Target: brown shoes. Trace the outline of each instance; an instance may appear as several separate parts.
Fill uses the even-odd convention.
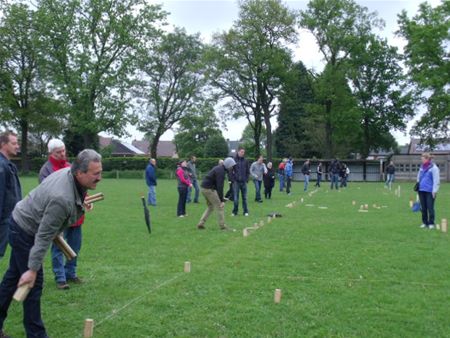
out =
[[[205,226],[201,224],[198,224],[197,227],[199,230],[204,230],[205,228]]]
[[[56,287],[58,288],[56,289],[63,290],[67,290],[71,287],[65,282],[57,282]]]
[[[82,284],[83,283],[82,279],[79,278],[79,277],[75,277],[73,278],[69,278],[66,280],[70,283],[78,284]]]

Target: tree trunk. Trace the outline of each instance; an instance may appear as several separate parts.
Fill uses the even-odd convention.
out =
[[[267,140],[266,149],[267,154],[266,155],[267,160],[270,162],[272,161],[272,155],[273,157],[272,150],[272,134],[270,117],[270,113],[267,111],[265,111],[264,114],[264,119],[266,130],[266,136]]]
[[[157,132],[151,141],[150,148],[150,154],[151,158],[157,158],[157,148],[159,141],[159,140],[162,135],[161,133]]]
[[[325,158],[330,159],[334,157],[333,150],[332,130],[331,117],[331,111],[332,103],[331,99],[327,99],[325,105],[326,113],[325,111],[326,116],[325,121],[325,133],[326,131],[325,140],[326,148],[324,152]]]
[[[28,122],[24,120],[20,120],[21,136],[21,164],[22,172],[24,173],[28,173],[30,168],[29,169],[28,152],[28,139],[27,141],[28,135],[28,128],[29,130]]]

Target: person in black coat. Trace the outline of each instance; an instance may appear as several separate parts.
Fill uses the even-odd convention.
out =
[[[264,175],[263,177],[264,185],[264,195],[266,199],[271,199],[272,190],[275,184],[275,171],[274,171],[272,162],[268,162],[267,167],[267,171]]]

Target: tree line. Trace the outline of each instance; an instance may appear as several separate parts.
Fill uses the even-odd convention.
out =
[[[407,122],[415,116],[419,104],[426,108],[412,132],[431,144],[447,137],[449,118],[449,22],[450,4],[447,0],[435,7],[423,2],[416,16],[409,18],[405,11],[398,14],[399,34],[407,41],[403,54],[377,34],[384,24],[383,20],[353,0],[310,0],[305,11],[294,11],[280,0],[244,0],[239,2],[239,16],[230,29],[214,35],[210,43],[202,43],[199,34],[188,34],[183,27],[166,30],[168,14],[161,5],[150,4],[144,0],[39,0],[34,4],[0,1],[3,15],[0,19],[0,118],[4,128],[15,128],[21,136],[22,167],[26,171],[28,158],[34,151],[41,154],[49,137],[62,136],[71,155],[86,147],[98,149],[98,132],[107,132],[120,137],[126,134],[126,124],[135,125],[150,140],[152,157],[157,157],[156,147],[161,136],[169,129],[175,130],[175,142],[180,155],[221,156],[225,148],[221,130],[225,120],[245,117],[248,124],[243,136],[255,155],[263,152],[270,160],[273,156],[318,157],[368,155],[371,150],[392,148],[396,146],[391,130],[405,130]],[[302,48],[302,41],[298,41],[298,29],[306,29],[314,36],[325,64],[324,69],[318,72],[293,59],[294,48]],[[274,118],[278,121],[278,128],[271,126]],[[29,143],[39,147],[30,152]]]

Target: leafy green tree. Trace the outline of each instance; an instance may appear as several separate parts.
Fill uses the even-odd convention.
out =
[[[326,66],[324,72],[319,78],[316,89],[316,94],[319,98],[317,104],[321,105],[323,109],[317,109],[317,113],[321,114],[324,125],[324,156],[330,158],[338,152],[346,151],[343,147],[349,140],[341,135],[335,137],[333,133],[349,129],[355,131],[352,123],[355,119],[355,112],[349,96],[344,93],[348,88],[346,80],[348,65],[348,59],[353,51],[365,45],[371,33],[372,27],[381,27],[383,22],[376,18],[376,13],[369,13],[367,8],[359,6],[352,0],[313,0],[308,3],[308,9],[301,12],[300,25],[312,33],[326,62]],[[351,133],[346,135],[354,137]]]
[[[204,86],[204,79],[202,75],[202,57],[203,47],[198,35],[188,35],[184,29],[176,28],[174,32],[164,34],[156,46],[151,49],[141,50],[138,58],[141,75],[141,80],[136,90],[139,107],[138,113],[139,117],[138,129],[146,134],[150,141],[151,147],[150,151],[152,157],[157,157],[157,145],[161,136],[183,118],[197,113],[197,107],[201,105],[207,95],[203,92]]]
[[[62,111],[62,107],[59,102],[51,98],[46,89],[47,85],[41,67],[41,56],[43,52],[38,44],[39,35],[36,29],[36,15],[26,4],[4,4],[4,16],[0,20],[0,116],[3,121],[13,126],[19,131],[20,137],[22,161],[22,168],[25,172],[29,170],[28,157],[28,141],[30,132],[36,132],[44,130],[52,132],[60,128],[60,115]]]
[[[351,83],[352,91],[361,113],[361,140],[359,150],[365,159],[371,150],[380,149],[394,149],[397,145],[393,137],[386,137],[392,129],[405,130],[407,121],[414,115],[413,104],[413,93],[409,89],[400,62],[400,57],[395,47],[389,46],[385,40],[372,36],[364,46],[359,50],[352,51],[349,60],[350,66],[347,73]],[[389,142],[394,140],[393,144]]]
[[[277,101],[281,88],[282,80],[285,75],[291,60],[291,55],[285,44],[296,42],[297,36],[295,29],[296,15],[278,0],[246,0],[240,2],[239,18],[230,30],[214,37],[209,60],[210,61],[209,74],[213,85],[220,90],[226,100],[224,107],[231,117],[245,116],[254,133],[255,157],[260,151],[259,147],[263,122],[266,128],[267,148],[267,155],[270,160],[272,156],[272,127],[270,119],[277,113]]]
[[[425,113],[413,128],[413,134],[418,135],[431,146],[441,138],[449,137],[450,109],[450,55],[449,51],[450,37],[450,1],[442,1],[440,5],[433,8],[429,3],[425,2],[420,5],[418,13],[411,20],[405,10],[398,16],[400,28],[398,34],[404,37],[407,41],[404,51],[406,61],[411,79],[417,86],[427,109]]]
[[[209,104],[205,104],[205,105],[198,114],[189,116],[181,119],[174,139],[177,149],[178,155],[182,158],[186,158],[192,155],[201,156],[204,154],[204,147],[209,138],[216,135],[222,135],[217,117],[215,116],[213,107]]]
[[[130,80],[135,68],[136,54],[138,48],[149,47],[154,38],[161,33],[157,28],[166,15],[159,5],[150,5],[144,0],[43,0],[38,3],[40,30],[47,55],[48,67],[51,71],[54,88],[67,101],[70,111],[66,139],[77,139],[76,148],[69,149],[75,153],[83,147],[98,147],[98,132],[105,131],[119,136],[125,133],[125,126],[133,119],[128,109],[129,101],[128,91],[131,85]]]
[[[226,141],[222,135],[214,135],[207,140],[204,147],[204,157],[209,157],[224,158],[228,156],[229,148],[228,150],[228,145]]]
[[[291,156],[297,158],[301,158],[312,157],[317,155],[312,146],[310,138],[306,138],[307,126],[307,120],[312,118],[310,113],[306,108],[306,104],[311,104],[314,102],[313,79],[301,61],[293,65],[289,73],[291,75],[285,80],[283,93],[280,97],[280,110],[277,117],[278,125],[275,135],[275,140],[278,156],[281,157]],[[315,124],[311,123],[309,127],[316,129]]]
[[[249,157],[256,159],[259,155],[267,156],[266,152],[267,146],[266,148],[267,141],[264,136],[261,137],[260,142],[258,146],[255,145],[254,140],[252,127],[248,124],[244,129],[241,137],[240,144],[245,150]],[[265,135],[265,129],[266,128],[262,127],[261,132],[262,135]],[[257,149],[260,151],[257,153]]]

